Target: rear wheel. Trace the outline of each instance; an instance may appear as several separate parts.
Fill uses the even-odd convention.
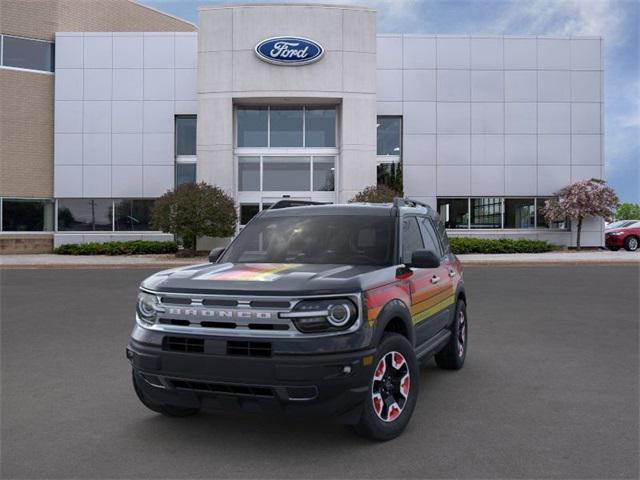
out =
[[[383,441],[391,440],[401,434],[410,420],[417,401],[419,389],[419,374],[418,365],[412,345],[406,338],[398,334],[387,334],[383,338],[376,355],[375,366],[360,420],[354,428],[357,433],[372,440]]]
[[[468,327],[466,305],[463,300],[458,300],[456,307],[455,319],[451,327],[451,336],[448,342],[442,350],[435,355],[436,364],[442,369],[457,370],[463,367],[466,356],[468,339]]]
[[[625,239],[624,246],[624,248],[628,251],[635,251],[638,249],[639,245],[639,241],[637,237],[633,236],[630,236]]]
[[[160,413],[167,416],[176,417],[185,417],[194,415],[198,413],[200,409],[198,408],[187,408],[166,404],[159,404],[152,401],[145,396],[138,383],[135,373],[132,372],[132,378],[134,389],[140,401],[149,409],[157,413]]]

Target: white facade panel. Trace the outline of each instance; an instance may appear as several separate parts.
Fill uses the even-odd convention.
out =
[[[113,56],[112,49],[112,36],[108,32],[107,34],[95,35],[85,35],[84,40],[84,61],[83,68],[96,68],[111,69]]]
[[[471,69],[485,69],[492,70],[497,69],[502,70],[504,67],[504,43],[503,39],[498,37],[490,38],[470,38],[471,57]]]
[[[120,69],[143,68],[143,38],[142,34],[133,35],[131,36],[113,36],[113,68]]]
[[[456,38],[452,37],[437,37],[436,46],[437,44],[437,68],[442,69],[470,69],[470,39],[467,37]]]
[[[83,136],[83,165],[111,165],[111,135],[107,133],[85,133]]]
[[[436,38],[433,36],[415,36],[405,35],[403,42],[403,67],[406,69],[436,69]]]

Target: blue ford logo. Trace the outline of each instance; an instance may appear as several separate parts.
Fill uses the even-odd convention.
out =
[[[316,42],[309,39],[298,37],[275,37],[264,40],[256,45],[255,50],[258,57],[262,60],[273,64],[282,65],[305,65],[317,61],[322,57],[324,50],[322,46]]]

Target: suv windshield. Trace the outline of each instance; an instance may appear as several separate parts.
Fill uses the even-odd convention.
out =
[[[393,264],[395,231],[395,217],[387,216],[345,215],[312,215],[310,216],[297,216],[259,217],[254,219],[245,227],[220,260],[222,262],[276,263],[340,264],[359,265],[377,265],[384,266]]]

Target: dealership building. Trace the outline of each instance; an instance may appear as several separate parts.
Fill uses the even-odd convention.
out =
[[[201,181],[224,188],[236,201],[241,225],[262,209],[285,197],[325,202],[347,202],[366,187],[383,182],[438,209],[451,235],[544,239],[560,245],[575,245],[575,232],[569,222],[548,223],[538,209],[561,188],[577,180],[603,177],[603,82],[602,39],[587,37],[554,38],[376,33],[376,10],[353,6],[284,4],[208,6],[199,8],[199,27],[126,0],[94,2],[81,13],[71,0],[33,2],[35,14],[15,0],[2,3],[0,85],[2,91],[0,195],[2,204],[1,251],[40,251],[65,243],[112,240],[172,238],[151,228],[149,215],[155,199],[183,182]],[[603,243],[603,221],[594,217],[583,224],[582,245],[599,246]],[[213,244],[203,238],[201,248]]]

